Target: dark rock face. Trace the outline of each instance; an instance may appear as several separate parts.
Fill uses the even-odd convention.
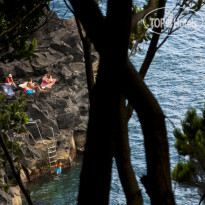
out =
[[[1,190],[0,191],[0,205],[12,205],[12,202],[11,197],[8,197],[10,196]]]
[[[26,79],[31,77],[35,83],[40,85],[45,74],[49,71],[54,79],[56,77],[56,82],[51,89],[46,89],[47,93],[36,91],[36,93],[29,95],[26,111],[29,117],[37,121],[44,138],[50,139],[53,131],[48,127],[52,127],[57,141],[57,150],[59,158],[64,160],[62,164],[70,164],[76,155],[76,149],[83,149],[86,139],[86,133],[88,118],[88,114],[89,104],[85,70],[83,53],[83,49],[74,19],[66,20],[59,19],[55,13],[51,13],[48,22],[33,34],[31,38],[36,37],[38,44],[37,49],[39,49],[38,57],[31,62],[23,60],[6,64],[0,63],[0,77],[2,83],[9,72],[12,73],[14,82],[18,85],[28,80]],[[48,164],[48,159],[46,149],[41,147],[37,142],[41,140],[33,124],[27,126],[27,128],[33,136],[36,142],[28,135],[26,139],[20,139],[26,145],[26,149],[22,150],[23,154],[22,163],[25,167],[29,168],[31,174],[38,175],[42,172],[42,167],[38,164]],[[93,64],[97,63],[98,57],[94,50],[92,54]],[[20,91],[16,91],[16,96],[18,96]],[[6,199],[0,198],[0,202]]]
[[[8,187],[8,191],[7,193],[5,192],[1,189],[0,190],[0,205],[22,205],[22,201],[19,187],[18,186],[14,186],[12,187]],[[1,174],[0,178],[1,182],[1,185],[7,185],[9,184],[9,180],[7,176],[7,175],[3,169],[0,169],[0,174]]]
[[[31,122],[26,124],[26,129],[31,133],[35,140],[41,140],[41,136],[43,135],[42,132],[42,125],[40,119],[38,120],[35,121],[37,122]]]
[[[80,151],[84,150],[84,148],[86,140],[86,131],[84,130],[78,130],[74,131],[74,138],[77,149],[78,150],[82,150]]]
[[[40,51],[37,58],[31,62],[25,61],[15,62],[8,64],[0,64],[1,68],[0,72],[1,76],[5,76],[9,73],[12,73],[14,81],[18,84],[25,82],[29,76],[31,77],[35,83],[40,84],[44,75],[49,71],[56,80],[56,82],[51,89],[47,89],[47,93],[41,93],[37,91],[36,93],[29,96],[29,102],[27,107],[27,111],[30,117],[34,120],[40,119],[42,123],[53,127],[56,135],[60,135],[61,129],[68,129],[77,130],[80,124],[82,127],[86,127],[87,123],[88,109],[89,105],[85,69],[83,55],[83,51],[80,39],[74,19],[64,20],[59,19],[55,13],[51,13],[48,22],[35,33],[31,36],[37,38],[38,45],[37,47]],[[98,58],[94,51],[92,55],[96,62]]]

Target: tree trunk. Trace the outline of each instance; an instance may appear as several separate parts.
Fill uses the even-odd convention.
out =
[[[93,196],[98,199],[99,204],[107,204],[109,196],[112,160],[115,151],[117,139],[117,134],[119,131],[118,119],[115,117],[119,115],[120,100],[120,96],[124,94],[138,114],[142,127],[145,140],[145,145],[147,165],[147,177],[142,178],[151,200],[152,204],[162,204],[164,205],[175,204],[171,186],[169,156],[168,142],[163,113],[158,103],[145,84],[128,59],[125,65],[123,61],[124,53],[119,44],[125,49],[126,42],[125,38],[119,39],[116,33],[120,27],[121,29],[119,33],[123,31],[125,23],[121,26],[115,27],[115,23],[121,22],[123,14],[115,16],[110,14],[113,12],[114,4],[109,7],[106,21],[93,0],[82,1],[70,0],[77,16],[81,22],[87,34],[93,43],[101,58],[94,96],[94,101],[93,105],[90,109],[90,116],[85,154],[84,156],[79,195],[79,204],[93,204],[95,200],[91,199]],[[90,191],[87,189],[88,184],[95,188]],[[93,166],[93,160],[96,161],[96,166]],[[114,43],[115,49],[112,48]],[[108,6],[111,1],[108,1]],[[123,94],[121,89],[123,87]]]
[[[129,141],[128,134],[128,130],[127,111],[125,105],[125,98],[121,97],[120,111],[118,119],[119,121],[119,126],[118,135],[119,137],[116,142],[116,152],[115,156],[119,175],[125,194],[127,202],[127,205],[141,205],[143,204],[143,200],[142,195],[137,182],[133,168],[131,164],[130,153]]]
[[[169,151],[168,142],[164,117],[163,113],[157,101],[147,87],[143,81],[141,77],[134,68],[131,63],[128,63],[126,73],[124,74],[125,78],[125,82],[123,83],[125,96],[128,98],[131,104],[137,113],[141,124],[144,136],[146,156],[147,166],[147,176],[142,179],[143,184],[146,188],[147,192],[150,197],[152,204],[161,204],[165,205],[171,204],[175,204],[174,197],[172,191],[170,174]]]
[[[108,16],[106,28],[104,46],[103,51],[100,55],[100,63],[96,83],[93,103],[90,108],[90,116],[87,139],[86,147],[81,175],[81,179],[79,195],[79,204],[92,204],[96,203],[96,199],[98,200],[98,204],[108,204],[111,179],[112,161],[115,152],[116,140],[119,128],[118,120],[120,104],[122,71],[125,67],[127,55],[127,51],[129,35],[129,30],[125,32],[122,32],[120,36],[126,40],[123,45],[116,47],[116,43],[112,42],[115,40],[115,28],[116,16],[111,13]],[[92,199],[87,187],[88,181],[91,186],[96,188],[92,192]],[[108,2],[108,10],[114,10],[113,4]],[[92,160],[93,156],[97,156],[97,161],[94,165]],[[127,7],[128,12],[130,15],[131,7],[131,2]],[[115,48],[117,51],[114,56],[112,55]],[[128,23],[122,20],[126,19],[122,19],[121,23]],[[96,140],[101,141],[98,144]],[[97,170],[93,169],[97,168]]]

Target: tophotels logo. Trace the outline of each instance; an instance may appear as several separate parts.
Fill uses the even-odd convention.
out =
[[[176,11],[169,7],[166,7],[166,10],[171,10],[166,12],[164,18],[158,19],[160,18],[153,18],[149,16],[153,14],[158,10],[165,9],[165,7],[155,9],[147,14],[146,15],[143,20],[143,23],[148,30],[153,33],[160,34],[158,35],[179,36],[188,35],[193,33],[198,30],[202,27],[204,23],[204,19],[203,18],[200,14],[195,11],[191,9],[184,9],[181,7],[177,10]],[[177,17],[177,13],[179,9],[183,9],[183,13],[181,13],[181,15]],[[153,28],[161,28],[161,33],[157,32],[158,31],[153,31]],[[145,24],[148,17],[150,21],[150,25]],[[170,30],[174,31],[175,32],[170,32]]]

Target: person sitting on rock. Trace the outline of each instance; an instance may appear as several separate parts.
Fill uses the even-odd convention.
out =
[[[32,84],[32,80],[30,77],[27,82],[27,87],[34,90],[37,90],[45,92],[45,91],[40,88],[40,86],[36,85],[33,83]]]
[[[16,88],[16,85],[13,80],[12,75],[13,74],[8,74],[8,76],[5,81],[5,85],[2,85],[3,88],[5,92],[6,93],[11,96],[13,96],[15,94],[13,90],[14,89]]]
[[[52,88],[52,86],[56,81],[56,79],[52,78],[51,74],[50,73],[49,71],[43,78],[42,81],[41,85],[42,89],[47,88]]]
[[[17,87],[13,80],[12,75],[13,74],[8,74],[8,76],[5,81],[5,83],[7,83],[15,87],[16,88]]]
[[[56,175],[59,176],[61,174],[62,170],[62,164],[59,159],[56,163],[57,163],[56,166]]]

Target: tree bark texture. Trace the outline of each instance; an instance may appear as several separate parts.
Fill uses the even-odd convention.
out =
[[[106,29],[108,32],[107,40],[111,53],[106,57],[110,59],[108,64],[113,64],[112,68],[114,72],[113,78],[119,78],[119,82],[116,87],[116,90],[119,90],[119,99],[117,104],[118,108],[117,115],[117,119],[115,127],[116,131],[115,144],[115,155],[118,170],[120,178],[125,194],[128,205],[139,205],[143,203],[141,192],[138,185],[131,163],[130,156],[127,121],[124,120],[126,115],[125,110],[125,100],[122,94],[123,84],[123,75],[128,56],[128,48],[129,40],[131,25],[131,1],[127,1],[127,4],[122,1],[108,1],[108,5],[106,23]],[[117,36],[116,31],[119,31]]]
[[[127,202],[128,205],[139,205],[143,204],[143,200],[140,188],[139,188],[131,162],[130,150],[128,134],[128,129],[127,112],[125,104],[125,98],[121,95],[121,99],[120,110],[118,120],[119,121],[118,138],[116,142],[116,151],[115,155],[117,167],[119,175],[126,198]]]
[[[117,34],[123,30],[127,22],[122,23],[122,26],[120,31],[116,30],[115,23],[122,20],[119,15],[114,17],[110,14],[117,11],[113,10],[112,1],[108,2],[108,12],[106,20],[102,15],[94,0],[83,1],[85,0],[74,1],[76,0],[70,0],[76,15],[81,22],[87,34],[93,43],[100,56],[100,62],[96,85],[94,91],[94,97],[93,104],[90,108],[90,118],[88,128],[88,132],[82,169],[79,193],[79,204],[108,204],[109,199],[110,183],[111,177],[112,159],[115,153],[119,154],[117,150],[120,146],[116,146],[119,136],[119,122],[118,118],[120,111],[121,96],[123,95],[128,99],[138,115],[142,128],[144,136],[146,154],[147,168],[147,176],[142,179],[144,185],[151,199],[151,204],[157,204],[170,205],[175,203],[172,191],[170,174],[169,153],[167,136],[163,112],[158,103],[142,79],[128,59],[124,62],[126,42],[126,38],[118,39],[118,35],[114,35],[114,29]],[[89,190],[88,184],[94,188]],[[120,1],[113,1],[118,5]],[[121,45],[120,47],[116,42]]]
[[[143,178],[143,183],[145,187],[147,192],[150,197],[152,204],[175,204],[174,197],[172,192],[170,172],[169,153],[168,141],[164,117],[164,115],[157,101],[142,80],[141,76],[137,72],[130,62],[128,62],[127,69],[125,74],[124,91],[126,96],[137,113],[141,124],[144,137],[147,167],[147,176]],[[132,94],[135,93],[135,95]]]

